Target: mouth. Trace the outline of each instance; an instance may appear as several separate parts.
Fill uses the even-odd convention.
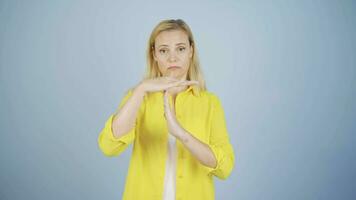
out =
[[[178,66],[169,66],[168,69],[177,69],[181,67]]]

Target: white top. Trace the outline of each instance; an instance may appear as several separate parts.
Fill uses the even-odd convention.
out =
[[[166,170],[164,183],[163,200],[175,200],[175,191],[176,163],[176,147],[175,149],[176,138],[169,133],[168,134],[168,143],[167,147],[168,149],[168,153],[166,165]]]

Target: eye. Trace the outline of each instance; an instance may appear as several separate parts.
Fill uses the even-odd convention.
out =
[[[164,54],[168,51],[165,49],[161,49],[158,51],[162,54]]]
[[[179,47],[179,51],[181,51],[181,52],[185,50],[185,47]]]

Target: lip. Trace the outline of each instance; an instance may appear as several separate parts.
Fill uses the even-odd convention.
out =
[[[172,66],[168,67],[168,69],[176,69],[181,67],[178,66]]]

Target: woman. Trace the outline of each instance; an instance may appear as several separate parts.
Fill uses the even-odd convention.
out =
[[[191,30],[183,20],[164,20],[157,25],[152,32],[148,43],[147,56],[147,62],[148,68],[146,76],[140,83],[127,91],[116,112],[108,118],[98,138],[98,143],[101,150],[106,156],[119,156],[133,141],[133,149],[123,196],[123,200],[174,200],[211,200],[215,198],[214,190],[213,175],[221,179],[226,179],[230,174],[234,166],[234,151],[230,143],[225,121],[223,108],[219,99],[215,94],[206,90],[204,79],[199,65],[196,47]]]

